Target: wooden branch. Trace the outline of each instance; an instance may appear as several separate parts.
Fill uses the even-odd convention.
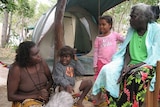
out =
[[[58,58],[58,52],[60,48],[64,45],[64,31],[63,22],[64,14],[66,6],[67,0],[58,0],[57,3],[55,15],[54,26],[53,25],[54,29],[55,34],[53,35],[55,35],[54,42],[55,43],[54,46],[55,46],[54,49],[54,64],[57,62]]]

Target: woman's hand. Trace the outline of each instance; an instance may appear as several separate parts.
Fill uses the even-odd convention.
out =
[[[39,98],[40,100],[44,100],[46,102],[50,101],[49,100],[49,91],[48,93],[47,89],[44,89],[40,90],[39,94]]]
[[[123,70],[122,68],[121,74],[117,82],[118,83],[120,83],[123,79],[126,74],[132,69],[130,66],[125,67]]]
[[[123,68],[122,75],[122,76],[126,75],[131,69],[131,66],[127,66],[124,70]]]

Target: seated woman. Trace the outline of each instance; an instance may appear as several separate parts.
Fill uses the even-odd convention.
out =
[[[51,88],[53,81],[51,73],[49,68],[45,61],[42,59],[39,53],[39,50],[34,42],[30,41],[26,41],[21,43],[16,51],[16,54],[15,61],[11,66],[9,70],[7,82],[7,88],[8,100],[13,102],[12,107],[21,107],[22,103],[23,105],[23,107],[26,107],[25,104],[27,104],[27,107],[31,104],[32,106],[34,105],[38,105],[38,107],[40,107],[44,104],[48,102],[49,98],[49,89]]]
[[[122,45],[121,49],[114,55],[111,62],[103,67],[95,82],[93,86],[93,90],[92,91],[93,95],[98,95],[96,94],[100,93],[102,86],[107,92],[107,94],[109,98],[109,105],[115,107],[129,106],[132,107],[139,107],[144,101],[144,99],[147,87],[148,82],[151,81],[154,76],[155,70],[155,68],[157,60],[160,60],[160,25],[154,21],[154,16],[152,11],[151,10],[151,6],[142,3],[138,3],[140,4],[135,5],[131,8],[130,19],[130,23],[131,27],[128,29],[128,33],[127,34],[126,39]]]

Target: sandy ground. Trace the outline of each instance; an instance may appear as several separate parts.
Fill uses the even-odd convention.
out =
[[[11,107],[11,101],[10,103],[7,99],[7,89],[6,84],[7,80],[8,70],[7,68],[2,66],[1,64],[0,67],[0,107]]]

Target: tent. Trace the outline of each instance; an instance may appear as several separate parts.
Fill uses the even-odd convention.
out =
[[[62,40],[55,40],[55,37],[63,30],[59,30],[63,28],[64,33],[62,35],[63,41],[62,41],[64,45],[68,45],[72,47],[77,49],[77,56],[84,66],[86,70],[86,74],[84,75],[92,75],[94,74],[93,69],[93,64],[92,66],[93,60],[93,43],[95,38],[98,33],[97,23],[98,21],[98,17],[104,13],[104,12],[113,7],[125,1],[126,0],[58,0],[59,3],[58,3],[46,13],[42,15],[40,19],[38,21],[33,32],[33,40],[39,46],[41,55],[47,62],[51,70],[52,70],[55,57],[55,50],[57,50],[57,48],[54,44]],[[58,28],[55,23],[57,22],[60,24],[62,19],[63,26],[57,31],[55,28]],[[56,20],[56,15],[61,13],[61,17],[60,14],[58,20]],[[59,32],[56,35],[55,32]],[[63,10],[64,7],[64,12]]]

